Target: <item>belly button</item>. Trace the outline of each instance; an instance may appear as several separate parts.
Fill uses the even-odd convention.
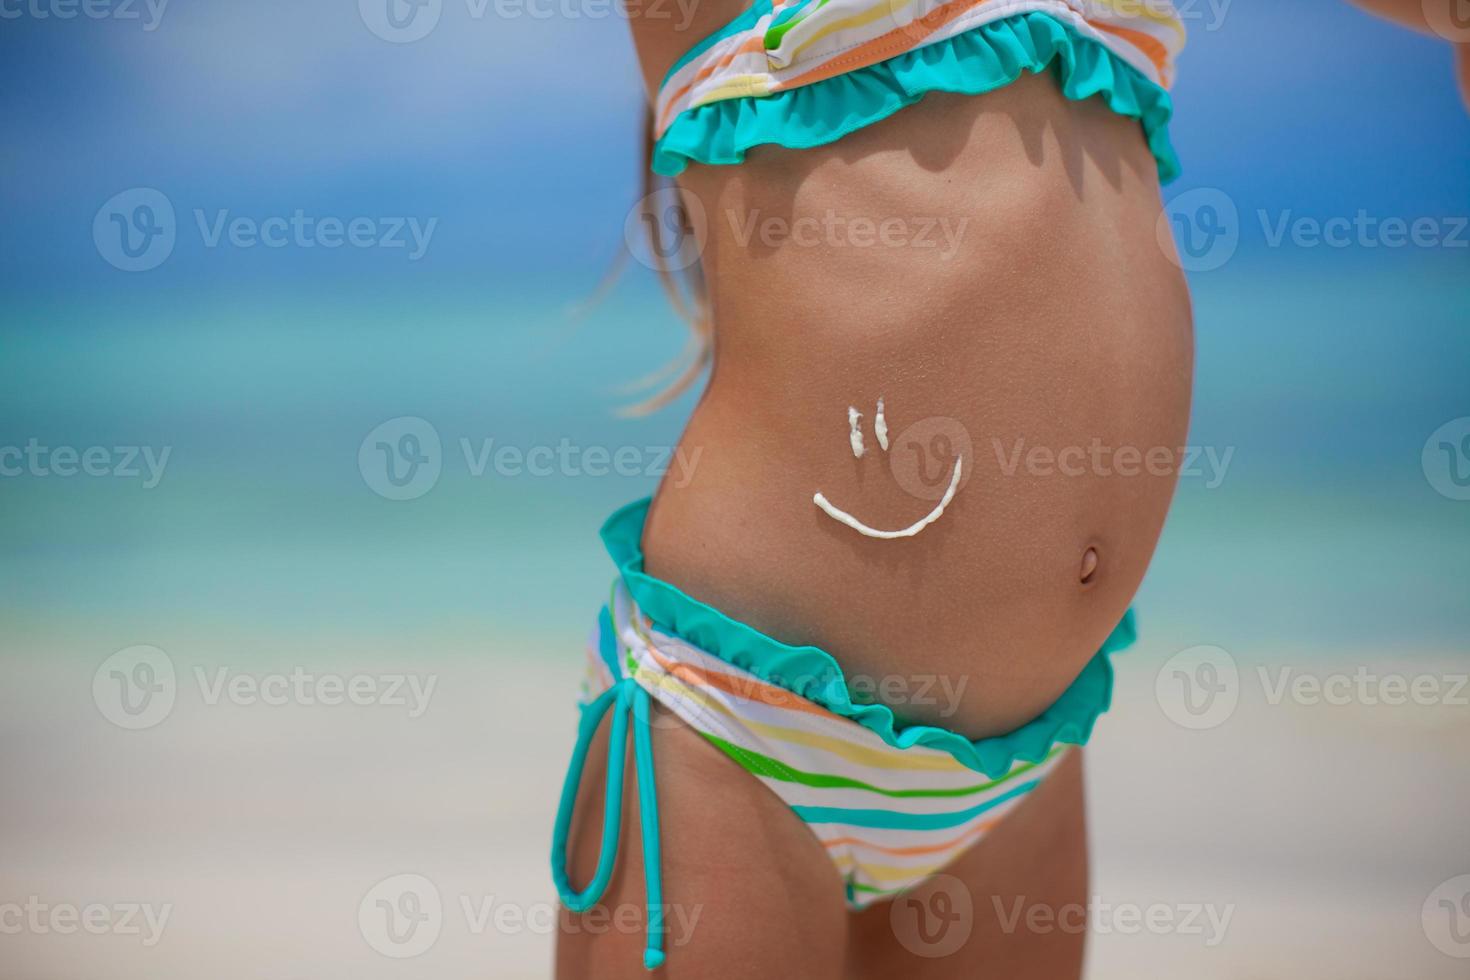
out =
[[[1080,585],[1086,586],[1091,585],[1095,581],[1099,563],[1099,556],[1096,547],[1090,547],[1083,553],[1079,576]]]

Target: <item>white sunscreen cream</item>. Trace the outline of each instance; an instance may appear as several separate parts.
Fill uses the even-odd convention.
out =
[[[885,531],[872,528],[848,513],[835,507],[819,492],[813,496],[813,503],[830,517],[866,536],[879,539],[895,539],[915,536],[925,528],[939,519],[955,495],[961,479],[963,459],[957,456],[949,486],[936,507],[924,518],[904,529],[893,531]]]
[[[884,402],[880,396],[877,405],[874,426],[876,437],[881,449],[886,452],[889,450],[888,428],[884,411]]]
[[[850,429],[850,442],[854,458],[861,458],[864,454],[864,448],[862,435],[859,425],[861,414],[853,407],[849,407],[848,414]]]

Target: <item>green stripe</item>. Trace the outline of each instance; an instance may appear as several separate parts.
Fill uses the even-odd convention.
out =
[[[769,51],[777,48],[787,32],[807,17],[809,12],[805,3],[799,6],[795,6],[785,9],[776,21],[766,32],[764,36],[764,48]],[[816,5],[811,7],[811,13],[826,5],[827,0],[817,0]]]
[[[859,780],[841,776],[806,772],[794,768],[773,758],[733,744],[705,731],[704,736],[746,769],[756,775],[818,788],[846,788],[864,790],[895,798],[923,798],[968,796],[994,788],[1035,768],[1039,764],[1029,763],[1017,767],[1001,778],[975,786],[950,789],[918,789],[898,790],[881,788]],[[1059,745],[1047,755],[1048,760],[1063,750]]]
[[[961,826],[976,817],[1029,792],[1039,784],[1039,780],[1034,779],[993,796],[970,808],[946,813],[913,813],[887,808],[863,808],[795,805],[791,806],[793,813],[808,824],[820,823],[885,829],[934,830]]]
[[[848,887],[855,891],[873,894],[882,895],[897,894],[907,889],[903,887],[892,889],[882,889],[866,885],[856,882],[848,882]]]
[[[638,674],[638,665],[631,649],[623,644],[616,625],[615,615],[617,588],[619,580],[615,578],[612,584],[607,608],[609,628],[612,634],[615,651],[624,653],[624,663],[629,677]],[[617,673],[614,668],[614,683],[618,680]]]

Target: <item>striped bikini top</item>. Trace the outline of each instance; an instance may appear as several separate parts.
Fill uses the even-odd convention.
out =
[[[672,176],[691,162],[739,163],[752,145],[773,144],[796,148],[821,145],[886,117],[933,90],[977,95],[1011,83],[1024,71],[1052,70],[1069,99],[1100,97],[1116,112],[1140,120],[1164,181],[1178,175],[1178,163],[1167,136],[1175,58],[1186,40],[1183,25],[1170,0],[760,0],[736,20],[699,43],[669,70],[656,97],[654,171]]]

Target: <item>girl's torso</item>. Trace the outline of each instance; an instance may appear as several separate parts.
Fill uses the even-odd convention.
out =
[[[702,258],[716,328],[713,377],[681,441],[684,457],[698,461],[688,482],[666,481],[655,499],[644,538],[649,572],[773,636],[830,650],[849,673],[881,682],[904,714],[979,737],[1009,730],[1035,716],[1065,688],[1124,613],[1152,554],[1174,486],[1189,410],[1192,352],[1190,305],[1182,275],[1156,231],[1161,206],[1156,166],[1135,121],[1114,114],[1097,100],[1069,101],[1050,77],[1029,75],[980,98],[938,93],[827,146],[800,150],[758,146],[737,166],[691,166],[678,177],[706,237]],[[740,13],[732,3],[701,5],[688,32],[671,31],[669,21],[634,19],[634,35],[651,85],[693,40]],[[903,528],[932,511],[959,455],[964,479],[942,518],[913,538],[877,541],[839,524],[812,504],[815,492],[875,528]],[[865,455],[853,457],[848,407],[860,411]],[[891,437],[885,453],[872,426],[880,397]]]

